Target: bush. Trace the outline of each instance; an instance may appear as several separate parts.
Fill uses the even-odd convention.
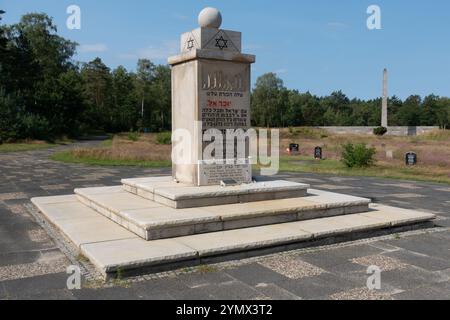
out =
[[[18,140],[22,138],[21,126],[21,122],[19,118],[19,110],[22,109],[19,101],[13,97],[7,95],[0,89],[0,141],[6,143],[12,141]]]
[[[128,138],[130,141],[134,141],[134,142],[138,141],[140,137],[139,134],[140,133],[135,132],[131,132],[128,134]]]
[[[26,114],[21,117],[21,132],[24,137],[28,138],[45,140],[50,138],[51,134],[49,134],[49,129],[50,125],[49,121],[45,118],[35,114]]]
[[[375,128],[373,131],[374,135],[380,136],[384,136],[387,132],[389,130],[385,127],[380,127],[382,126]]]
[[[168,145],[172,144],[172,139],[171,132],[160,132],[162,133],[158,133],[156,137],[156,143],[162,145]]]
[[[7,95],[0,89],[0,139],[5,143],[19,141],[23,139],[32,139],[47,140],[53,136],[50,122],[45,117],[25,111],[23,104],[22,99],[16,96]]]
[[[292,135],[296,135],[297,133],[298,132],[294,129],[296,128],[290,127],[287,129],[289,130],[289,134]]]
[[[288,127],[288,130],[284,136],[287,138],[299,138],[310,139],[327,138],[329,133],[325,130],[319,128],[307,127]]]
[[[374,157],[376,153],[376,148],[369,148],[364,144],[358,144],[354,145],[350,143],[343,145],[342,161],[346,166],[350,168],[357,167],[366,167],[370,166],[374,164]]]

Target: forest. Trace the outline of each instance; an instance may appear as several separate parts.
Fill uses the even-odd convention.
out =
[[[1,20],[5,12],[0,9],[0,141],[17,141],[27,139],[52,139],[63,136],[77,137],[94,132],[158,132],[169,131],[171,127],[171,73],[169,65],[158,65],[147,59],[138,59],[135,70],[128,70],[122,66],[111,69],[99,58],[86,62],[75,61],[78,44],[59,35],[52,19],[47,14],[33,13],[24,15],[18,23],[6,25]],[[286,88],[282,80],[275,73],[267,73],[258,78],[251,92],[252,125],[262,127],[325,126],[376,126],[380,124],[381,112],[381,98],[373,100],[350,99],[341,91],[333,92],[328,96],[320,97],[310,93]],[[389,98],[389,125],[427,125],[447,128],[450,123],[450,98],[431,95],[424,97],[412,95],[403,101],[395,96]]]

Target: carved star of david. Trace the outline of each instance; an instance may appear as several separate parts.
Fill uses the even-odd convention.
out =
[[[216,41],[216,45],[214,45],[222,50],[225,48],[228,48],[228,40],[225,40],[222,35],[220,38],[216,39],[215,39]]]
[[[187,49],[190,50],[193,48],[194,48],[194,40],[191,38],[190,38],[187,43]]]

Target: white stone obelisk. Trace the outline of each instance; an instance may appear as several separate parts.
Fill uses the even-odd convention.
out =
[[[255,56],[241,53],[241,32],[220,29],[222,21],[222,14],[215,8],[205,8],[198,17],[199,28],[183,34],[181,38],[181,54],[169,58],[169,63],[172,67],[172,92],[173,166],[173,176],[178,182],[198,186],[219,185],[223,180],[234,181],[239,184],[250,183],[252,179],[252,168],[247,155],[240,157],[223,157],[223,150],[216,150],[213,161],[205,157],[211,140],[208,136],[213,132],[221,134],[233,130],[247,130],[251,127],[250,118],[250,82],[251,64],[255,62]],[[223,141],[217,144],[233,151],[234,139],[230,143]],[[215,160],[225,158],[222,162]]]
[[[381,126],[387,128],[388,126],[388,72],[386,68],[385,67],[383,74],[383,88],[382,107],[382,119]]]

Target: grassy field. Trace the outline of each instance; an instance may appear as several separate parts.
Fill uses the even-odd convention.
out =
[[[30,141],[32,142],[12,143],[8,143],[0,144],[0,153],[18,152],[27,151],[31,151],[45,149],[51,148],[57,146],[58,144],[49,143],[40,141]]]
[[[450,183],[450,131],[439,131],[421,136],[411,137],[392,137],[386,136],[382,137],[357,135],[329,135],[325,131],[305,128],[282,129],[281,136],[280,171],[320,173],[351,176],[367,176],[422,181],[428,181]],[[367,168],[347,168],[341,161],[342,144],[349,143],[364,143],[377,149],[375,165]],[[406,167],[405,162],[405,153],[412,151],[418,154],[418,165],[413,167]],[[300,154],[296,156],[289,156],[287,150],[290,143],[300,143]],[[323,147],[324,160],[320,161],[314,160],[313,155],[315,146]]]
[[[331,174],[339,176],[355,176],[378,177],[397,179],[445,183],[450,184],[450,178],[449,169],[441,168],[436,169],[434,166],[422,166],[410,167],[395,165],[391,165],[387,163],[378,162],[373,166],[366,168],[347,168],[341,161],[337,160],[329,159],[318,161],[310,157],[301,156],[299,157],[282,157],[280,160],[280,171]]]
[[[322,130],[306,128],[281,129],[280,154],[280,171],[319,173],[350,176],[367,176],[420,181],[430,181],[450,184],[450,131],[439,131],[422,136],[414,137],[384,137],[353,135],[331,135]],[[122,134],[104,142],[101,146],[94,148],[75,149],[70,151],[55,154],[52,158],[59,161],[95,165],[158,167],[169,167],[171,163],[170,159],[171,149],[170,145],[158,143],[158,134]],[[347,168],[341,161],[342,145],[349,142],[354,143],[364,143],[377,149],[375,165],[367,168]],[[418,165],[414,167],[406,167],[404,156],[409,150],[418,153]],[[301,153],[297,156],[290,156],[286,150],[290,143],[299,143]],[[312,158],[315,146],[323,147],[324,160],[318,162]]]
[[[122,134],[114,136],[112,139],[106,140],[98,147],[92,148],[76,148],[72,150],[55,153],[50,159],[68,163],[79,163],[91,165],[110,166],[121,166],[158,167],[170,167],[171,163],[170,159],[171,149],[171,145],[161,145],[156,142],[157,135],[153,134],[146,134],[140,135],[134,134]]]

